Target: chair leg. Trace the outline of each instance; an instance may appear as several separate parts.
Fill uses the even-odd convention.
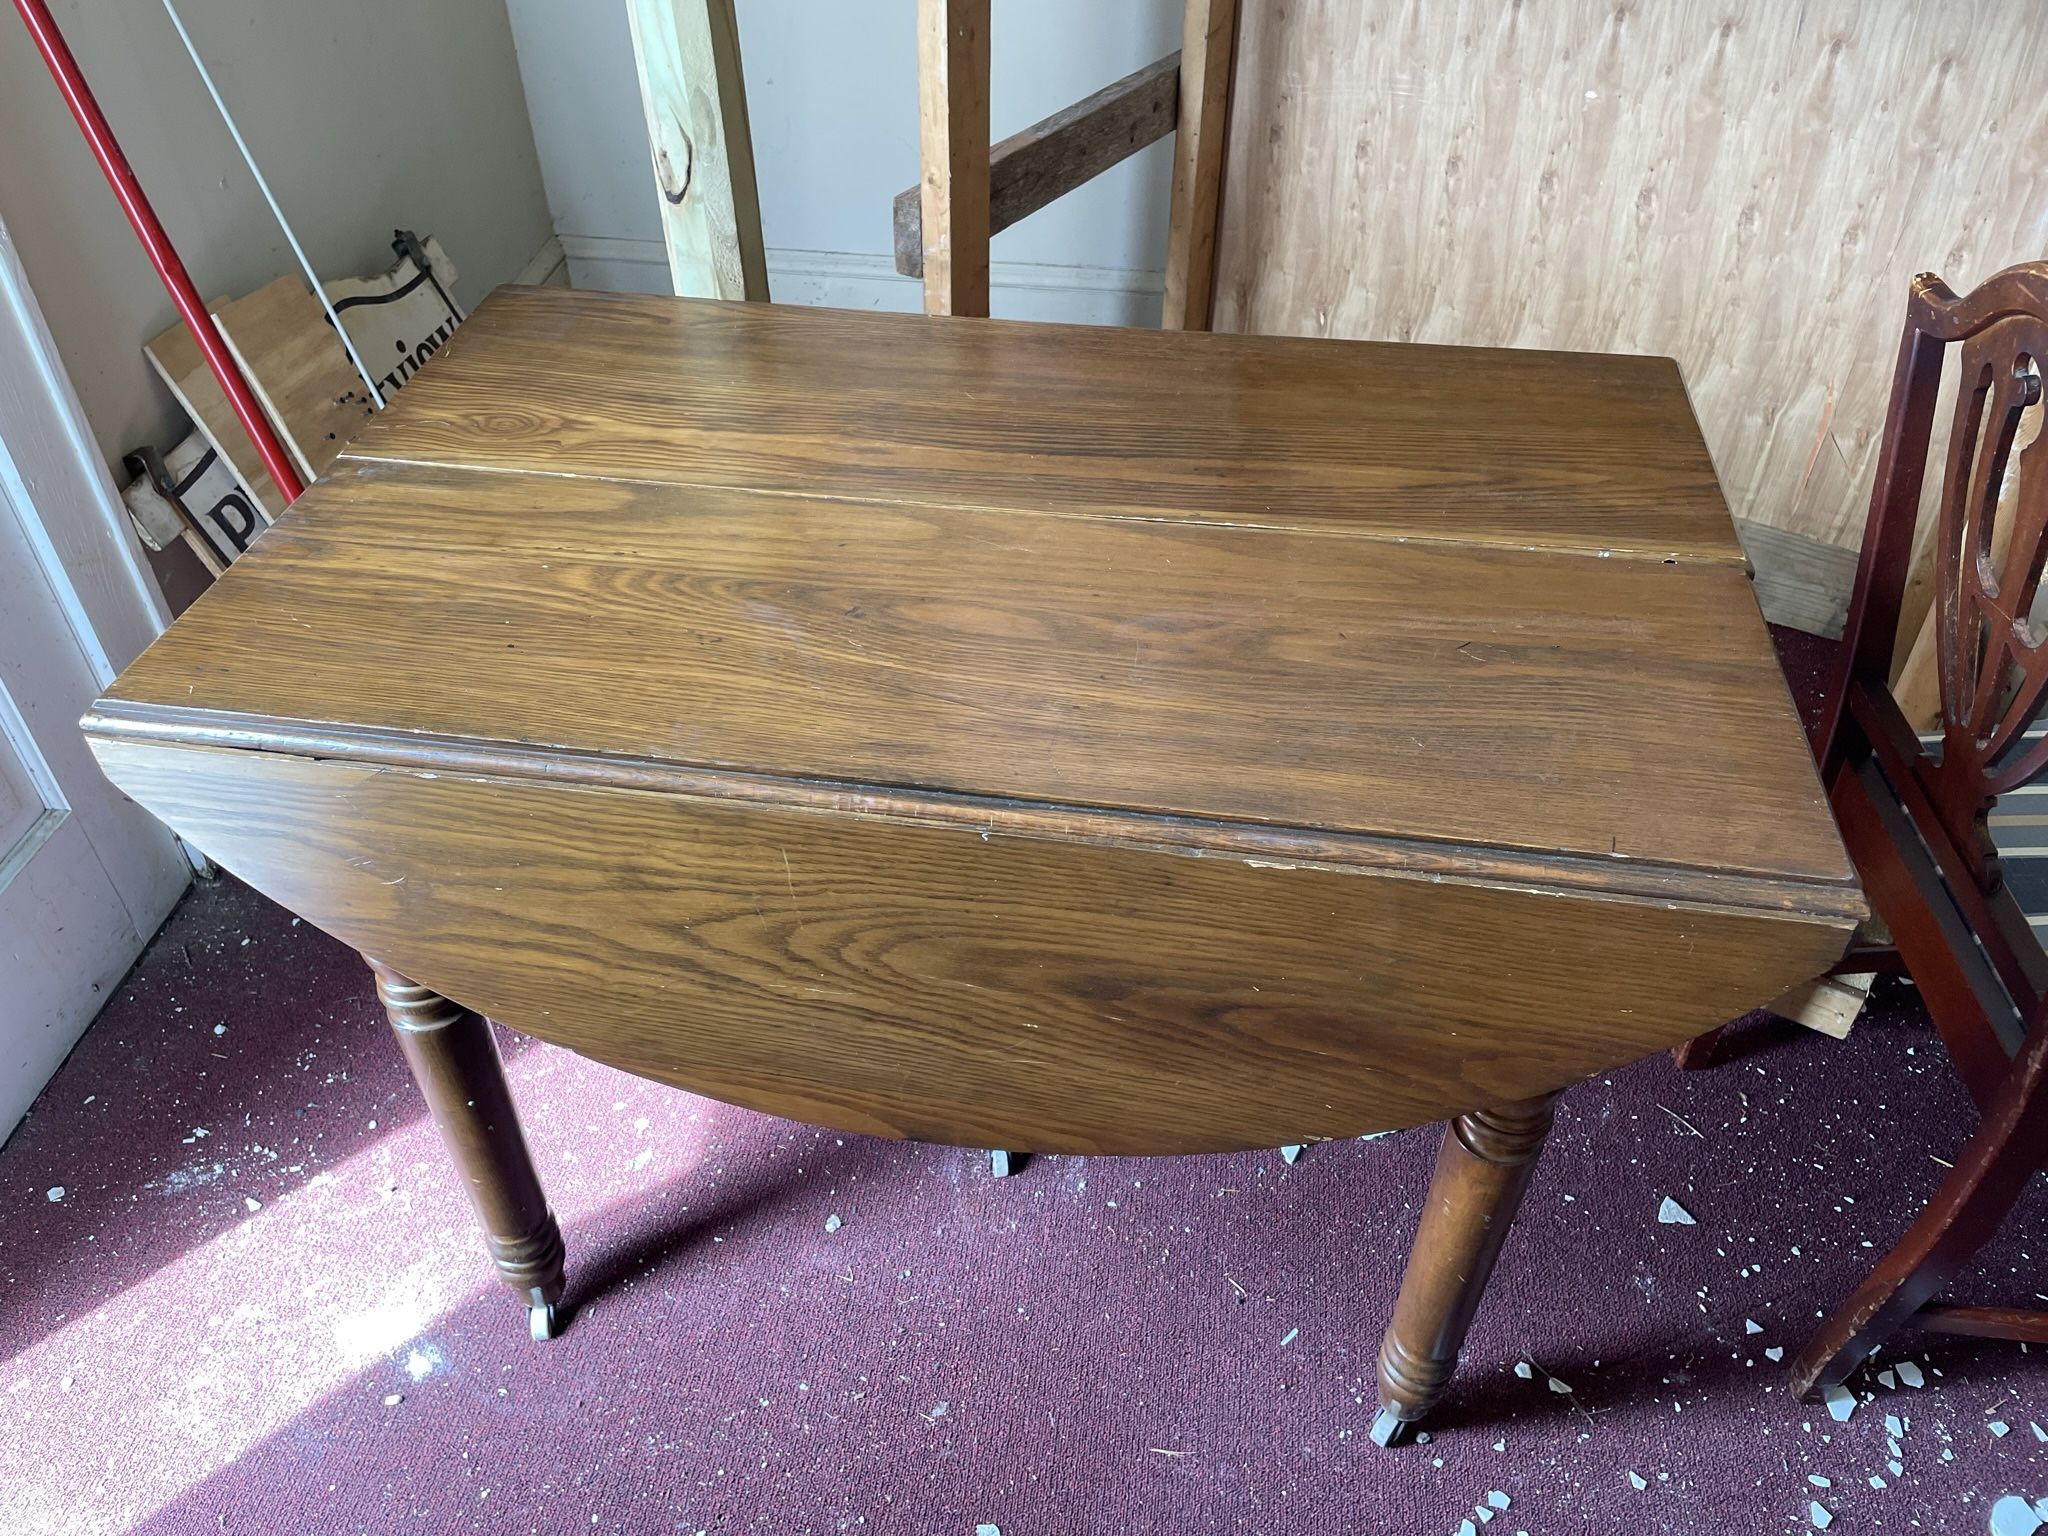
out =
[[[466,1186],[499,1275],[528,1309],[530,1333],[537,1340],[554,1336],[554,1308],[564,1291],[564,1243],[537,1176],[519,1121],[488,1020],[370,959],[380,998],[402,1050]]]
[[[1671,1054],[1680,1070],[1700,1070],[1713,1065],[1718,1056],[1726,1025],[1716,1027],[1690,1039],[1673,1048]]]
[[[1794,1391],[1803,1397],[1840,1384],[1888,1337],[1909,1322],[1996,1231],[2034,1173],[2043,1166],[2048,1124],[2048,1024],[2036,1023],[1987,1107],[1982,1121],[1926,1208],[1856,1292],[1826,1317],[1792,1365]]]
[[[1469,1113],[1448,1123],[1393,1315],[1378,1358],[1379,1413],[1371,1430],[1374,1441],[1384,1447],[1402,1442],[1441,1396],[1456,1366],[1458,1354],[1551,1126],[1555,1093],[1492,1110]]]

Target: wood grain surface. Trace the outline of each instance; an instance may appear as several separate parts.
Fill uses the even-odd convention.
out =
[[[480,306],[428,370],[354,440],[346,457],[806,492],[885,501],[1187,518],[1278,527],[1340,527],[1400,536],[1740,563],[1742,556],[1676,368],[1666,359],[1351,344],[732,305],[536,289],[503,291]]]
[[[256,507],[266,525],[285,508],[284,499],[269,476],[246,430],[241,426],[188,328],[180,321],[144,345],[144,356],[211,446],[221,455]],[[208,306],[216,317],[234,301],[219,297]]]
[[[1244,0],[1219,261],[1218,328],[1394,340],[1668,353],[1679,358],[1735,514],[1854,546],[1869,495],[1905,292],[1915,272],[1937,270],[1960,290],[2011,263],[2043,256],[2048,204],[2048,10],[2033,0],[1872,4],[1849,0],[1707,5],[1467,0]]]
[[[226,343],[309,484],[330,469],[338,455],[376,408],[319,301],[296,275],[288,275],[216,310],[216,319]]]
[[[991,223],[990,56],[990,0],[917,0],[918,94],[920,149],[920,219],[924,308],[930,314],[961,316],[988,315]]]
[[[1483,883],[1417,879],[1082,844],[664,794],[372,767],[285,755],[100,738],[94,747],[115,782],[277,901],[461,1003],[607,1062],[740,1104],[839,1129],[1030,1151],[1162,1153],[1293,1144],[1425,1121],[1546,1090],[1665,1046],[1772,997],[1839,954],[1845,925],[1648,901],[1575,901]]]
[[[795,311],[536,291],[492,298],[324,480],[119,680],[86,725],[109,776],[235,873],[410,978],[516,1027],[693,1090],[829,1126],[1022,1150],[1179,1152],[1348,1136],[1532,1096],[1693,1035],[1826,969],[1865,910],[1826,812],[1674,369],[1652,360],[1356,346]]]
[[[324,482],[110,690],[115,700],[551,746],[737,771],[1465,844],[1837,884],[1851,878],[1741,570],[1242,528],[816,500],[661,484],[357,464]]]
[[[1208,330],[1211,324],[1214,294],[1216,242],[1238,19],[1238,0],[1185,0],[1177,128],[1170,195],[1167,255],[1163,286],[1162,327],[1168,330]]]
[[[628,0],[627,11],[673,292],[707,298],[766,301],[768,287],[747,102],[733,0]]]

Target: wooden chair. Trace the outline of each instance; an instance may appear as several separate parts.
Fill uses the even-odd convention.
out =
[[[2048,647],[2030,617],[2048,553],[2048,444],[2014,452],[2026,412],[2039,405],[2048,340],[2048,262],[2008,268],[1960,299],[1932,274],[1914,280],[1837,681],[1812,738],[1823,784],[1870,901],[1916,985],[1981,1114],[1979,1124],[1927,1208],[1853,1295],[1831,1312],[1793,1364],[1801,1394],[1840,1383],[1896,1330],[1906,1327],[2048,1342],[2048,1313],[1950,1305],[1934,1300],[1955,1273],[1996,1230],[2048,1150],[2048,958],[2006,887],[1985,826],[1990,803],[2048,768],[2048,743],[2024,735],[2048,695]],[[1947,437],[1933,549],[1939,641],[1941,740],[1926,748],[1897,705],[1888,682],[1933,436],[1945,354],[1959,350],[1960,382]],[[1872,956],[1852,954],[1842,969],[1875,969]]]

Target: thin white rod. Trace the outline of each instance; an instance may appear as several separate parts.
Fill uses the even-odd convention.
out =
[[[172,1],[161,1],[206,89],[263,196],[356,369],[369,390],[375,408],[381,411],[386,403],[372,373],[362,359],[269,186]]]

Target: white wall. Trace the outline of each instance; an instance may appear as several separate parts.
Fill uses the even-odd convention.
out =
[[[737,0],[772,297],[777,300],[910,310],[920,306],[919,286],[892,271],[891,201],[918,173],[914,13],[912,0]],[[507,0],[551,211],[577,286],[666,292],[668,281],[623,0]],[[999,315],[1148,325],[1157,323],[1168,202],[1169,144],[1159,143],[994,239],[992,308]],[[1181,0],[996,0],[992,28],[992,130],[999,139],[1179,47]]]
[[[180,0],[180,11],[322,277],[382,270],[394,225],[437,235],[463,272],[458,296],[471,300],[518,273],[548,241],[551,227],[502,0]],[[112,460],[143,441],[169,446],[182,413],[148,368],[139,347],[176,318],[24,30],[10,9],[0,16],[0,210],[103,452]],[[206,297],[244,293],[293,268],[292,258],[156,0],[55,0],[54,13],[170,235]]]

